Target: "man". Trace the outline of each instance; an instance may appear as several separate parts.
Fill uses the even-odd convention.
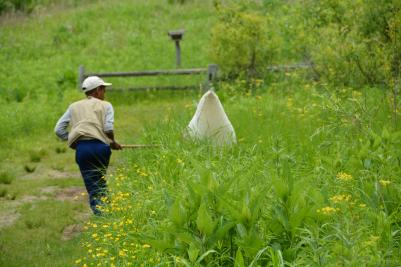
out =
[[[111,85],[111,83],[107,83],[97,76],[90,76],[83,81],[82,86],[82,90],[86,94],[86,98],[71,104],[65,113],[58,121],[55,127],[55,134],[63,140],[67,140],[70,147],[76,150],[76,162],[80,169],[88,193],[90,206],[96,216],[102,213],[98,208],[102,204],[102,197],[105,196],[107,188],[104,176],[108,167],[111,154],[111,149],[118,150],[122,149],[121,145],[116,142],[114,138],[113,126],[114,122],[114,111],[112,105],[108,102],[104,101],[106,87]],[[70,132],[66,131],[69,125],[71,128]]]

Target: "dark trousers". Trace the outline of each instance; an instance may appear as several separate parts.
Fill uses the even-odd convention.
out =
[[[103,204],[102,197],[106,196],[107,190],[106,180],[105,180],[104,176],[108,167],[111,154],[110,146],[98,140],[81,140],[77,142],[76,151],[76,163],[78,164],[88,193],[90,206],[94,213],[94,214],[98,215],[102,212],[96,207]]]

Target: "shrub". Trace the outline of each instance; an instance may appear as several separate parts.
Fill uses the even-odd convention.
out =
[[[1,188],[0,191],[0,197],[5,197],[7,194],[7,189],[5,188]]]
[[[11,184],[12,182],[15,178],[13,175],[7,172],[4,172],[0,173],[0,184]]]
[[[35,150],[29,151],[30,159],[31,162],[40,162],[43,157],[47,155],[47,151],[43,149],[38,149],[40,150]]]
[[[399,78],[399,74],[401,59],[401,36],[399,30],[401,23],[401,5],[393,1],[328,1],[330,0],[320,1],[307,0],[302,10],[305,21],[305,29],[311,33],[305,45],[308,54],[316,64],[315,70],[323,80],[339,85],[361,86],[366,84],[373,85],[384,85],[391,88]],[[360,15],[355,16],[356,12]]]
[[[34,7],[33,2],[32,0],[0,0],[0,14],[4,12],[11,11],[21,11],[26,12],[28,13],[32,11]]]
[[[211,56],[215,62],[221,67],[224,76],[230,79],[236,78],[240,76],[245,76],[248,80],[263,75],[263,70],[267,65],[272,54],[269,47],[266,22],[264,17],[255,12],[245,10],[241,7],[236,5],[230,6],[226,6],[216,3],[216,7],[218,14],[218,22],[212,30],[211,52]]]

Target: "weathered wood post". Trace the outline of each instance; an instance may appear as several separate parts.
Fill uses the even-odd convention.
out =
[[[184,30],[179,30],[175,31],[169,31],[168,34],[172,39],[175,43],[176,51],[176,66],[177,68],[181,66],[181,55],[180,42],[183,36],[184,32]]]
[[[217,72],[219,68],[218,67],[216,64],[211,64],[207,65],[207,81],[210,85],[216,80],[217,76]]]
[[[209,83],[211,83],[217,78],[218,66],[219,65],[213,64],[209,64],[208,66],[208,70],[207,75],[208,75],[207,79]]]
[[[79,68],[78,74],[78,78],[77,85],[78,89],[81,89],[81,86],[85,78],[85,69],[83,65],[80,65]]]
[[[205,81],[202,85],[201,87],[204,92],[205,92],[211,89],[213,85],[213,82],[216,80],[217,76],[218,69],[218,65],[214,64],[209,64],[206,72],[207,76]]]

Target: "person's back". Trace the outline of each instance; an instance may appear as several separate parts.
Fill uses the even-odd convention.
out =
[[[63,140],[67,140],[70,147],[76,150],[76,161],[79,167],[88,193],[90,206],[95,214],[101,214],[99,207],[103,204],[102,199],[106,194],[107,190],[106,182],[104,176],[108,167],[111,154],[111,149],[121,149],[121,147],[114,139],[114,133],[113,129],[114,119],[114,111],[112,105],[108,102],[104,101],[105,88],[111,84],[105,82],[97,76],[92,76],[85,79],[82,85],[82,88],[87,97],[70,105],[66,112],[58,121],[55,128],[55,133]],[[68,126],[72,126],[70,132],[67,131]]]
[[[98,139],[106,144],[110,144],[111,140],[106,136],[105,131],[107,124],[105,124],[106,117],[106,113],[111,104],[105,101],[93,97],[89,97],[86,99],[84,99],[71,104],[70,108],[71,116],[71,122],[70,120],[71,129],[70,133],[68,137],[68,145],[71,146],[80,138],[93,139]]]

